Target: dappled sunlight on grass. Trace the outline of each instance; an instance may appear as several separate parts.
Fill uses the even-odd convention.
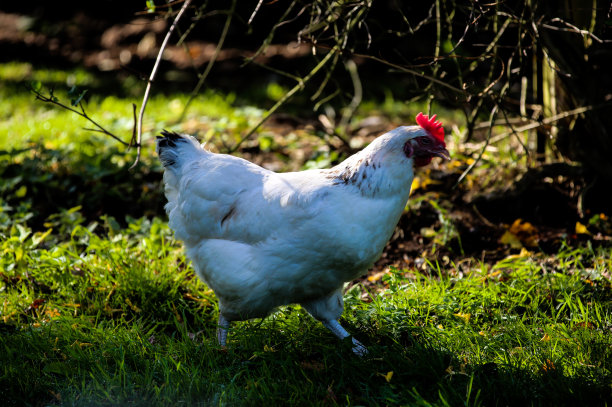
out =
[[[235,404],[259,403],[264,399],[321,403],[331,391],[351,403],[433,403],[437,405],[477,405],[530,403],[535,395],[545,404],[602,403],[610,378],[610,307],[607,294],[612,289],[607,271],[612,259],[608,250],[564,247],[555,257],[526,251],[491,264],[475,264],[469,268],[431,263],[426,271],[391,269],[379,279],[377,292],[358,284],[347,290],[345,320],[351,331],[371,349],[369,357],[362,359],[352,356],[350,343],[341,343],[297,306],[285,307],[264,321],[247,321],[233,325],[228,350],[221,351],[215,341],[216,301],[212,292],[194,276],[167,224],[159,219],[131,219],[125,228],[108,216],[88,225],[76,208],[49,219],[47,232],[33,232],[21,222],[2,224],[0,285],[3,295],[0,344],[6,351],[0,357],[4,370],[2,379],[18,384],[7,396],[18,402],[26,396],[19,389],[28,389],[28,400],[61,400],[79,405],[105,403],[129,403],[139,405],[162,405],[182,400],[191,406],[205,400]]]
[[[51,104],[35,101],[35,95],[28,90],[29,82],[42,82],[41,93],[48,94],[51,89],[60,102],[70,106],[70,99],[66,94],[73,85],[86,90],[94,79],[83,70],[69,75],[65,71],[35,70],[28,64],[0,64],[0,82],[13,82],[14,86],[0,85],[0,150],[21,149],[34,143],[41,144],[47,148],[71,151],[77,149],[93,154],[99,149],[118,143],[106,136],[85,129],[95,127],[85,119]],[[210,132],[220,139],[228,138],[230,144],[237,140],[231,140],[253,126],[262,115],[261,110],[247,106],[235,106],[236,98],[234,94],[222,95],[210,90],[192,101],[187,115],[181,123],[177,122],[190,97],[186,94],[166,95],[153,95],[147,105],[143,126],[144,160],[152,154],[154,135],[165,128],[211,137]],[[142,100],[138,98],[126,98],[114,96],[103,96],[90,92],[85,96],[83,106],[91,118],[127,143],[131,139],[134,124],[132,105],[140,106]],[[128,151],[128,157],[133,158]]]
[[[406,211],[384,256],[367,277],[351,284],[346,291],[343,324],[371,350],[363,360],[352,355],[350,341],[340,342],[298,306],[283,307],[266,319],[233,323],[226,350],[216,344],[217,301],[212,291],[195,276],[164,217],[160,166],[154,152],[154,136],[163,128],[195,135],[213,150],[227,150],[264,115],[264,110],[241,103],[235,94],[208,91],[193,101],[184,121],[177,122],[189,99],[186,94],[152,95],[145,115],[142,165],[128,172],[136,153],[106,136],[82,129],[92,125],[74,114],[34,100],[24,85],[33,80],[57,85],[55,95],[70,104],[66,92],[71,85],[102,87],[89,72],[37,71],[28,64],[0,64],[0,272],[0,390],[10,404],[123,405],[369,405],[601,405],[610,396],[612,334],[610,214],[593,213],[564,233],[552,232],[519,217],[496,225],[465,209],[468,194],[491,190],[515,179],[526,159],[511,138],[501,141],[505,153],[489,148],[473,171],[455,188],[456,180],[475,160],[460,144],[464,127],[460,115],[435,106],[434,110],[454,131],[447,138],[454,160],[419,170]],[[330,167],[349,152],[333,148],[336,141],[310,122],[289,125],[280,120],[258,131],[239,154],[277,170]],[[87,93],[85,109],[98,123],[127,141],[133,132],[132,103],[140,104],[140,98]],[[356,128],[373,115],[386,117],[356,136],[356,146],[368,143],[372,129],[412,122],[416,113],[426,110],[425,103],[407,103],[388,96],[382,104],[364,100],[354,119]],[[264,90],[271,100],[282,96],[283,88],[275,85]]]

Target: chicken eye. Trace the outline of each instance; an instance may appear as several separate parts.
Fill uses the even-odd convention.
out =
[[[426,137],[422,137],[420,140],[421,143],[427,145],[431,144],[432,142],[432,140]]]

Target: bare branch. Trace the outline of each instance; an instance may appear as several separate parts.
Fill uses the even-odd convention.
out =
[[[480,161],[489,144],[491,138],[493,126],[490,126],[488,131],[486,140],[484,141],[480,152],[478,156],[473,163],[468,166],[458,179],[455,185],[456,186],[461,183],[461,182],[473,169]],[[498,106],[496,103],[490,114],[490,121],[491,123],[495,122],[495,118],[497,117],[498,110]]]
[[[204,83],[219,55],[225,41],[234,13],[236,5],[236,0],[233,0],[229,11],[228,12],[225,24],[213,55],[209,61],[203,73],[199,75],[199,79],[197,85],[192,91],[188,100],[185,105],[181,114],[178,120],[180,123],[184,118],[190,105],[193,101],[200,91]]]
[[[231,153],[237,150],[243,142],[249,139],[272,114],[298,91],[303,89],[306,83],[320,70],[325,66],[332,56],[334,56],[339,50],[338,46],[334,46],[330,51],[313,69],[290,90],[271,108],[266,113],[249,131],[230,151]]]
[[[39,91],[31,87],[28,89],[35,94],[36,99],[46,103],[50,103],[57,106],[74,113],[84,118],[94,125],[97,129],[84,128],[87,130],[98,132],[106,135],[114,139],[125,146],[130,146],[131,143],[128,143],[122,140],[117,136],[103,127],[88,115],[84,107],[80,101],[78,105],[80,107],[81,111],[75,109],[60,102],[53,96],[47,96],[43,94]]]
[[[567,28],[560,27],[552,25],[545,23],[539,24],[543,27],[552,30],[559,31],[572,32],[580,35],[587,36],[591,38],[599,43],[608,43],[612,42],[612,40],[603,40],[598,37],[590,31],[581,29],[576,26],[569,23],[565,21],[560,18],[554,18],[549,21],[552,22],[557,22],[562,24],[566,26]]]
[[[156,75],[163,53],[168,43],[170,37],[183,14],[191,2],[191,0],[185,0],[173,23],[170,27],[161,46],[153,68],[149,77],[143,100],[137,122],[137,157],[130,169],[133,169],[139,162],[141,154],[142,125],[145,109],[149,98],[151,87]]]
[[[252,22],[259,10],[263,2],[263,0],[259,0],[257,5],[256,6],[256,7],[249,19],[247,23],[249,25],[251,25]]]
[[[498,143],[507,137],[524,131],[536,129],[540,127],[546,126],[568,117],[579,115],[588,111],[611,105],[611,103],[607,103],[595,106],[591,105],[581,107],[567,111],[562,112],[553,116],[544,119],[540,121],[532,121],[527,124],[516,128],[511,131],[502,133],[486,141],[487,145]],[[481,123],[479,127],[493,127],[492,121]],[[496,123],[493,125],[501,124],[503,123]],[[508,122],[502,122],[506,124]]]

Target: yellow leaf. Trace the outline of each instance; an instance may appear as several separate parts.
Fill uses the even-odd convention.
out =
[[[469,323],[471,316],[471,314],[467,313],[459,313],[461,312],[453,314],[453,315],[458,317],[462,319],[464,322]]]
[[[411,186],[411,193],[415,191],[420,188],[421,183],[420,182],[420,178],[418,177],[414,177]]]
[[[537,229],[529,222],[524,222],[521,218],[517,218],[510,227],[510,231],[515,234],[518,234],[522,232],[525,233],[533,233],[537,232]]]
[[[126,303],[134,312],[139,313],[142,311],[142,310],[131,302],[129,298],[126,298],[125,301]]]
[[[505,260],[514,259],[532,256],[533,254],[534,253],[530,251],[523,247],[520,252],[519,254],[515,254],[507,256],[505,259]]]
[[[204,305],[208,304],[210,302],[206,299],[204,299],[198,298],[189,293],[184,293],[183,296],[183,298],[198,302]]]
[[[521,218],[515,220],[508,230],[511,233],[516,236],[519,241],[524,245],[533,247],[537,246],[538,240],[538,229],[529,222],[523,222]],[[512,246],[515,248],[520,248],[517,246]]]
[[[77,340],[70,346],[75,346],[75,345],[81,348],[92,346],[94,344],[85,342],[81,342]]]
[[[24,198],[27,193],[27,187],[24,185],[23,184],[15,193],[15,197],[20,198]]]
[[[63,306],[76,308],[81,307],[81,304],[75,303],[66,303],[64,304],[63,305]]]
[[[390,382],[392,378],[394,373],[393,371],[389,371],[385,376],[385,380],[388,382]]]
[[[575,229],[575,233],[578,234],[591,234],[588,230],[586,226],[579,222],[576,222]]]
[[[420,233],[423,237],[428,238],[434,238],[437,234],[437,232],[432,228],[421,228],[420,231]]]
[[[502,236],[499,241],[502,244],[507,244],[514,248],[518,249],[523,247],[521,242],[517,236],[508,230]]]
[[[41,243],[45,238],[49,236],[53,229],[51,228],[50,228],[45,232],[36,232],[32,237],[32,242],[33,242],[35,246]]]
[[[545,335],[539,340],[544,341],[548,341],[552,338],[547,334],[543,334]]]
[[[18,262],[22,260],[24,254],[24,250],[23,250],[22,246],[20,246],[15,249],[15,258],[16,262]]]
[[[388,271],[380,271],[382,272],[377,272],[367,277],[367,280],[371,282],[375,282],[379,280],[386,274],[388,274]]]
[[[53,309],[47,309],[45,312],[45,314],[51,318],[52,318],[56,317],[60,315],[60,312],[55,308]]]
[[[542,370],[543,370],[546,372],[557,370],[553,362],[548,359],[547,358],[545,362],[542,366]]]

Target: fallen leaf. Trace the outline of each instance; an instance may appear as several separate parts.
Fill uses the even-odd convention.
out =
[[[183,298],[198,302],[202,304],[202,305],[206,305],[210,303],[209,302],[207,299],[201,298],[196,297],[189,293],[184,293],[183,296]]]
[[[388,270],[384,270],[384,271],[377,272],[367,277],[367,280],[371,282],[375,282],[381,279],[384,275],[389,274],[389,272]]]
[[[575,233],[578,234],[591,234],[588,230],[586,226],[579,222],[576,222],[575,227]]]
[[[35,300],[26,308],[25,312],[28,314],[31,314],[43,304],[45,303],[45,299],[39,298]]]
[[[538,229],[529,222],[525,222],[520,218],[515,220],[512,224],[500,239],[500,243],[504,244],[508,244],[513,248],[521,248],[524,246],[535,247],[538,243]]]
[[[533,252],[530,251],[523,247],[520,252],[520,253],[507,256],[504,260],[514,259],[526,257],[529,257],[533,255]]]
[[[471,316],[471,314],[467,313],[459,313],[461,312],[453,314],[453,315],[458,317],[464,321],[465,323],[469,323]]]
[[[519,238],[515,235],[509,231],[505,231],[501,238],[499,240],[500,243],[509,245],[513,248],[518,249],[518,248],[522,248],[523,246]]]
[[[547,358],[545,362],[542,366],[542,370],[546,372],[548,372],[556,370],[556,367],[553,362],[548,359]]]
[[[394,372],[392,371],[390,371],[385,374],[386,373],[376,373],[380,376],[384,378],[388,382],[390,382],[394,374]]]
[[[56,317],[60,315],[60,312],[55,308],[51,310],[47,309],[45,312],[45,313],[48,317],[52,318]]]

